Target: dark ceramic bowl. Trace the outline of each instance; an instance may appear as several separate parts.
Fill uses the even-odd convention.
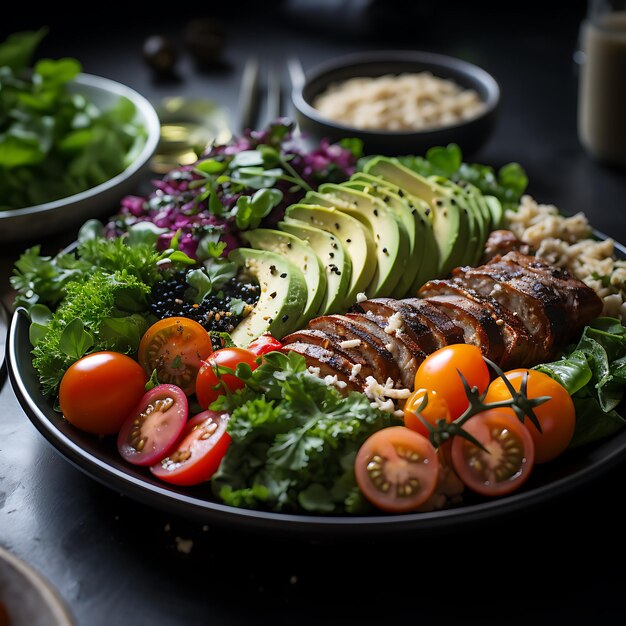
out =
[[[405,155],[410,154],[424,154],[429,147],[457,142],[466,158],[478,151],[487,139],[493,129],[499,104],[500,90],[497,82],[489,73],[477,66],[457,58],[421,51],[379,51],[353,54],[337,58],[322,64],[308,71],[302,83],[293,85],[292,99],[298,123],[303,135],[317,141],[324,138],[336,141],[346,137],[358,137],[363,141],[365,154]],[[356,77],[376,77],[388,74],[429,71],[436,77],[452,80],[462,87],[474,89],[486,106],[479,116],[461,123],[422,131],[395,131],[360,129],[333,121],[323,116],[312,104],[316,96],[324,91],[332,84]]]

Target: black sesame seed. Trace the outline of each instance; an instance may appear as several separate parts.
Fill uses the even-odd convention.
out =
[[[332,252],[330,252],[329,255],[330,258],[334,258],[334,253]]]
[[[291,242],[287,242],[287,246],[290,250],[292,248],[292,244]]]
[[[285,278],[287,277],[287,273],[281,273],[280,276],[281,278]]]
[[[347,238],[349,239],[346,239],[346,242],[349,243],[351,242],[351,239]]]
[[[275,291],[271,293],[269,297],[272,299],[273,299],[277,296],[277,292]]]
[[[384,247],[383,250],[382,250],[384,254],[388,254],[388,251],[386,247]]]
[[[339,223],[335,223],[335,227],[338,231],[340,228],[340,227]]]
[[[376,217],[378,217],[378,210],[376,209],[375,208],[373,212]]]
[[[415,215],[417,211],[414,207],[412,210],[412,215]]]
[[[289,316],[290,315],[286,314],[284,315],[283,315],[281,319],[283,323],[287,322],[288,318],[289,320]]]
[[[272,264],[269,269],[270,270],[270,274],[274,275],[276,272],[276,266]]]

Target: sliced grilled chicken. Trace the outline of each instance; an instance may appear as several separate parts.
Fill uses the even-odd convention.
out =
[[[550,312],[558,302],[557,297],[537,281],[530,281],[510,269],[502,268],[489,264],[474,268],[458,268],[453,271],[453,275],[460,283],[473,289],[482,295],[491,296],[503,306],[521,318],[537,347],[536,355],[540,358],[548,358],[552,355],[556,337],[555,330],[556,318],[563,325],[560,315],[549,317]]]
[[[380,298],[376,299],[370,299],[356,305],[351,308],[351,312],[370,313],[383,318],[390,318],[399,313],[401,318],[403,330],[419,348],[424,353],[429,354],[438,348],[432,329],[433,323],[428,326],[423,322],[423,316],[419,315],[415,308],[408,305],[403,301],[389,298]]]
[[[458,295],[439,295],[426,298],[427,300],[437,306],[451,318],[464,332],[464,342],[479,347],[483,355],[498,363],[504,351],[504,341],[500,328],[490,314],[489,309],[478,304],[474,301]]]
[[[296,342],[282,346],[281,351],[285,353],[292,351],[304,356],[309,367],[319,368],[319,377],[332,376],[337,376],[339,380],[345,382],[347,386],[339,390],[360,390],[364,387],[365,383],[359,374],[352,375],[354,364],[332,350],[328,350],[318,345],[314,345],[309,343]]]
[[[501,331],[504,343],[503,353],[499,363],[502,368],[509,369],[530,365],[536,362],[534,359],[535,349],[529,333],[521,319],[490,296],[484,296],[472,289],[466,287],[460,282],[452,280],[433,280],[426,283],[419,291],[420,297],[426,298],[443,295],[457,295],[472,300],[486,309]]]
[[[345,316],[355,323],[363,327],[372,336],[385,343],[385,348],[391,353],[399,368],[400,378],[393,378],[399,387],[412,388],[417,370],[425,355],[406,333],[402,333],[402,328],[393,326],[389,323],[389,318],[385,318],[372,314],[350,313]]]
[[[568,338],[586,323],[601,313],[603,305],[595,291],[573,276],[565,269],[552,266],[539,259],[513,251],[500,258],[500,262],[511,262],[527,271],[532,273],[532,277],[543,284],[556,290],[566,313],[566,327]]]
[[[428,354],[444,346],[464,342],[463,334],[462,330],[435,306],[423,299],[417,298],[402,299],[402,303],[411,309],[412,314],[421,322],[428,327],[432,335],[433,343],[430,350],[425,350]]]
[[[309,328],[321,331],[336,337],[341,341],[350,340],[360,340],[359,349],[362,357],[370,366],[374,372],[373,376],[378,380],[383,382],[390,378],[395,381],[401,380],[399,367],[390,351],[385,347],[385,343],[369,332],[368,328],[355,322],[343,315],[331,315],[315,318],[309,322]]]
[[[328,333],[318,329],[309,329],[311,328],[297,331],[283,338],[283,342],[287,344],[299,342],[311,344],[320,346],[325,349],[334,352],[350,361],[351,363],[360,365],[359,372],[361,377],[364,379],[368,376],[377,376],[377,371],[367,359],[367,349],[363,347],[363,341],[359,339],[349,340],[344,340],[337,336]]]

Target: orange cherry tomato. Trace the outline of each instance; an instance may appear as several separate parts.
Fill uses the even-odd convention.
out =
[[[415,389],[424,388],[435,391],[447,402],[452,420],[460,416],[469,405],[462,381],[457,370],[461,371],[471,387],[476,386],[481,393],[487,389],[490,379],[490,373],[479,348],[473,345],[465,344],[453,344],[439,349],[426,357],[418,369],[415,378]]]
[[[212,353],[212,344],[208,332],[198,323],[190,319],[179,317],[171,317],[159,321],[152,325],[142,337],[138,351],[138,361],[149,376],[156,369],[159,382],[178,386],[188,395],[192,395],[195,391],[196,378],[203,361]]]
[[[461,480],[469,489],[486,496],[497,496],[507,494],[519,488],[528,478],[534,464],[534,444],[528,430],[519,420],[504,409],[491,409],[471,417],[462,427],[486,448],[486,452],[468,440],[459,436],[455,437],[452,442],[451,455],[453,468]]]
[[[415,510],[431,497],[437,485],[439,476],[439,464],[436,450],[427,438],[403,426],[393,426],[377,431],[366,440],[360,448],[355,460],[355,475],[358,486],[366,498],[375,506],[384,511],[397,513]]]
[[[554,459],[566,450],[574,434],[576,417],[574,404],[566,389],[554,379],[540,371],[523,369],[516,369],[504,373],[506,377],[517,391],[520,389],[524,375],[528,373],[527,394],[530,399],[549,395],[550,400],[536,407],[534,411],[541,427],[541,433],[527,417],[524,422],[532,437],[535,445],[535,459],[537,463],[543,463]],[[511,395],[504,382],[501,378],[496,378],[490,385],[484,401],[488,402],[497,402],[510,399]],[[510,414],[515,415],[511,409],[506,409]]]
[[[102,351],[86,355],[70,366],[62,378],[59,391],[59,404],[65,418],[77,428],[98,435],[106,435],[118,433],[128,414],[132,411],[144,394],[147,377],[142,367],[130,357],[116,352]]]
[[[196,396],[201,407],[205,409],[209,407],[212,402],[225,393],[224,385],[231,393],[244,387],[244,381],[233,375],[226,373],[218,375],[216,370],[218,366],[226,367],[234,371],[239,363],[247,363],[253,371],[258,367],[257,356],[252,352],[246,349],[235,347],[216,350],[201,367],[198,373],[196,384]]]
[[[428,438],[430,432],[418,415],[418,410],[422,403],[426,395],[428,395],[428,402],[426,407],[422,410],[420,414],[431,426],[435,426],[442,419],[447,422],[451,421],[450,411],[446,402],[435,390],[418,389],[410,395],[404,406],[404,425]]]

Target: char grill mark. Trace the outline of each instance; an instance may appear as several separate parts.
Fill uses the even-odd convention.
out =
[[[482,295],[459,282],[452,280],[433,280],[426,283],[419,291],[419,296],[426,298],[443,295],[452,295],[461,296],[475,302],[486,309],[492,319],[499,328],[503,338],[503,352],[500,358],[500,366],[506,369],[510,369],[527,366],[534,363],[535,345],[531,340],[531,336],[519,316],[515,316],[509,309],[502,306],[498,301],[491,297]]]
[[[326,349],[321,346],[308,343],[299,342],[295,342],[282,346],[281,351],[285,353],[293,351],[305,357],[308,367],[319,368],[321,377],[337,375],[338,379],[343,381],[348,385],[344,388],[339,390],[343,392],[353,390],[360,390],[364,385],[364,381],[360,375],[352,376],[352,372],[354,364],[342,356],[331,350]]]
[[[417,370],[425,355],[410,339],[407,335],[400,330],[394,330],[391,334],[385,331],[388,323],[388,318],[383,318],[378,316],[358,313],[348,313],[347,317],[356,324],[361,325],[372,336],[385,343],[385,347],[391,354],[398,366],[399,372],[399,378],[392,377],[397,386],[412,388]]]
[[[555,335],[553,329],[561,315],[557,315],[556,319],[550,320],[549,313],[556,303],[550,293],[545,294],[545,289],[538,281],[531,282],[522,278],[510,271],[503,271],[499,268],[486,265],[479,268],[458,268],[453,271],[453,275],[459,282],[472,288],[482,295],[490,296],[497,300],[503,307],[507,308],[522,319],[533,340],[540,348],[538,355],[551,355],[555,344]]]
[[[315,318],[309,322],[309,328],[319,330],[338,338],[340,341],[357,339],[361,341],[359,348],[362,357],[373,370],[373,376],[378,380],[386,381],[389,377],[396,381],[401,380],[400,370],[390,351],[385,348],[385,344],[369,332],[367,328],[342,315],[331,315]]]
[[[424,350],[428,354],[447,345],[465,342],[464,341],[462,330],[435,306],[424,299],[416,298],[407,298],[402,301],[411,311],[431,332],[433,342],[428,350]]]
[[[563,307],[566,313],[566,340],[588,321],[601,314],[603,305],[601,300],[594,290],[583,283],[563,268],[551,266],[539,259],[515,252],[510,252],[500,260],[504,262],[510,262],[531,273],[533,278],[545,285],[553,287],[559,295]]]
[[[303,329],[286,336],[283,340],[284,344],[294,343],[298,342],[321,346],[325,349],[334,352],[350,361],[351,363],[361,365],[360,374],[362,378],[369,376],[375,376],[376,372],[371,363],[365,358],[367,351],[362,348],[363,342],[358,346],[350,347],[340,345],[344,340],[336,336],[318,329]]]
[[[432,331],[433,324],[425,325],[423,316],[420,316],[415,309],[407,305],[401,300],[396,300],[389,298],[376,298],[367,300],[352,307],[351,312],[362,313],[368,313],[384,318],[389,318],[396,314],[400,314],[402,321],[402,332],[407,335],[410,339],[424,355],[429,354],[438,348]]]
[[[463,330],[465,343],[476,345],[481,351],[483,355],[496,362],[500,360],[504,350],[504,342],[500,328],[490,314],[489,309],[478,304],[474,301],[459,295],[439,295],[428,297],[427,300],[442,310]]]

